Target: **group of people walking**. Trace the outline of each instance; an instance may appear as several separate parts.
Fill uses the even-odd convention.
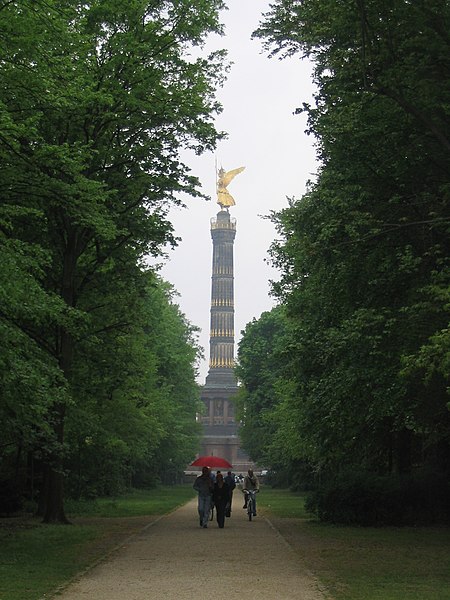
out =
[[[193,487],[198,493],[198,510],[200,523],[200,527],[207,528],[208,524],[211,506],[214,505],[216,512],[216,517],[219,528],[223,528],[225,524],[225,518],[231,516],[231,509],[232,505],[233,491],[236,487],[235,477],[230,470],[225,477],[219,470],[214,476],[209,467],[203,467],[201,475],[196,478]],[[259,481],[252,469],[249,469],[242,484],[242,490],[245,495],[244,509],[247,505],[247,490],[259,491]],[[256,516],[256,502],[252,513]]]

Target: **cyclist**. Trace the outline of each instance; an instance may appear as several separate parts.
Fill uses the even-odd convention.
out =
[[[245,500],[243,508],[247,508],[248,491],[252,491],[259,492],[259,481],[257,477],[254,473],[252,469],[248,469],[247,475],[244,477],[243,490],[245,496]],[[256,493],[254,496],[253,512],[253,516],[256,516]]]
[[[200,522],[200,527],[207,528],[208,520],[212,497],[212,493],[214,485],[211,479],[209,467],[202,467],[202,474],[195,479],[193,487],[198,493],[198,510]]]

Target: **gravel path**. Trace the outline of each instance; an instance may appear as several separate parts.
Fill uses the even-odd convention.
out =
[[[302,564],[301,557],[297,554],[264,516],[259,515],[250,523],[246,516],[246,511],[242,510],[241,498],[237,497],[231,518],[226,519],[225,528],[219,529],[216,522],[210,522],[208,529],[202,529],[199,525],[196,500],[190,502],[170,514],[152,522],[139,533],[131,537],[103,562],[85,573],[77,580],[72,583],[57,597],[62,600],[180,600],[185,599],[208,600],[232,600],[247,597],[262,600],[324,600],[325,596],[320,592],[318,583]]]

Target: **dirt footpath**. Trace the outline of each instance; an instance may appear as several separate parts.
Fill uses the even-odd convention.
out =
[[[130,538],[103,562],[85,573],[77,580],[73,582],[57,597],[61,600],[180,600],[185,599],[208,600],[231,600],[246,597],[262,600],[325,600],[325,595],[320,591],[318,583],[302,564],[301,556],[295,552],[266,518],[260,514],[249,523],[240,497],[236,497],[232,517],[226,519],[225,528],[220,529],[215,521],[210,522],[207,529],[200,528],[197,513],[197,500],[192,501],[168,515],[154,521],[137,534]]]

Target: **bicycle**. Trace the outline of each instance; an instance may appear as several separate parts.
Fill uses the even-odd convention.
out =
[[[252,521],[253,516],[257,515],[256,514],[256,508],[255,510],[256,504],[255,495],[257,490],[243,490],[246,495],[247,509],[247,513],[249,521]]]

